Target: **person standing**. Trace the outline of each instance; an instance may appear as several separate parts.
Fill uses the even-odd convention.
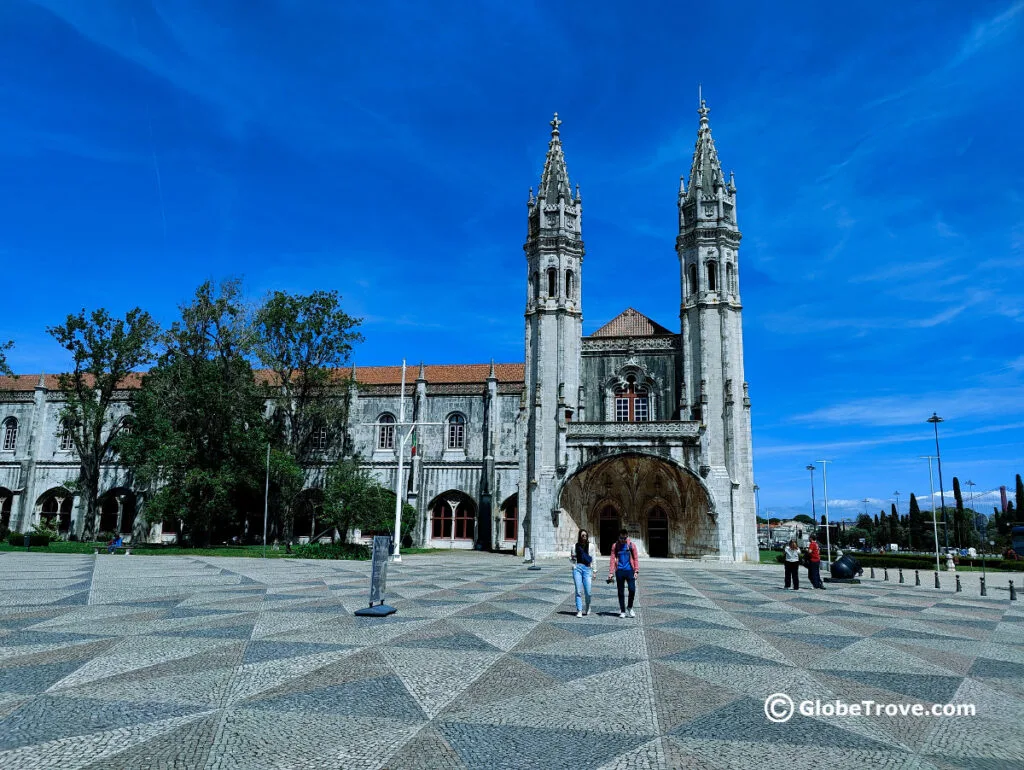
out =
[[[633,608],[636,590],[636,579],[638,575],[638,557],[636,545],[630,540],[626,529],[621,529],[617,542],[612,546],[608,580],[609,584],[613,578],[617,581],[618,598],[620,609],[620,618],[635,617]],[[623,590],[628,583],[628,606]]]
[[[589,615],[591,603],[592,589],[592,557],[590,550],[589,535],[585,529],[581,529],[574,547],[573,558],[574,563],[573,572],[573,578],[575,587],[576,617],[580,618]]]
[[[819,546],[814,535],[810,535],[808,549],[808,561],[807,565],[808,571],[808,578],[814,588],[823,590],[825,589],[820,574],[820,565],[821,559]]]
[[[793,590],[799,590],[799,579],[800,551],[796,539],[791,539],[784,548],[785,588],[788,589],[792,586]]]

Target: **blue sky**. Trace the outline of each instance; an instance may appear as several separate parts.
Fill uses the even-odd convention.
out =
[[[928,506],[927,461],[936,448],[927,416],[939,412],[945,490],[971,479],[987,511],[1024,468],[1024,105],[1024,6],[1024,2],[706,4],[596,2],[578,6],[528,2],[374,3],[253,0],[9,0],[0,5],[0,40],[7,64],[0,73],[0,233],[0,257],[7,277],[0,336],[17,344],[9,360],[18,372],[59,371],[69,363],[43,329],[83,306],[122,313],[137,303],[168,324],[201,281],[242,275],[253,299],[271,290],[338,289],[349,312],[366,319],[356,363],[522,361],[527,189],[539,180],[553,110],[559,111],[570,177],[582,187],[587,254],[582,279],[586,334],[629,306],[677,329],[679,296],[675,196],[697,138],[696,85],[702,81],[720,159],[736,173],[747,377],[753,402],[755,469],[762,510],[788,516],[810,509],[809,462],[829,458],[829,505],[834,517],[887,508],[898,489],[903,512],[911,490]],[[823,503],[820,471],[816,476],[818,513]]]

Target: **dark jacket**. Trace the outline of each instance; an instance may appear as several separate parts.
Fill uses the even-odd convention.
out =
[[[592,557],[589,552],[588,548],[577,542],[575,545],[575,558],[577,563],[587,566],[592,566]]]

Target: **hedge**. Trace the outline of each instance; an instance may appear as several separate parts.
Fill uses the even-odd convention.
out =
[[[30,542],[30,546],[35,547],[48,547],[50,540],[49,536],[31,533],[29,534]],[[17,547],[23,547],[24,543],[25,533],[15,532],[10,532],[7,537],[7,541],[9,545]]]
[[[849,555],[856,559],[860,566],[866,570],[871,568],[880,569],[887,568],[894,571],[900,568],[907,570],[917,570],[935,571],[935,555],[909,554],[869,554],[847,551],[843,555]],[[1013,561],[1002,559],[986,558],[985,564],[988,569],[1015,571],[1024,571],[1024,561]],[[967,566],[982,567],[982,561],[980,557],[971,558],[967,557],[959,557],[958,566]],[[946,567],[946,558],[940,554],[940,569],[944,571]],[[776,559],[777,563],[782,564],[785,558],[781,553]]]
[[[371,551],[369,547],[363,544],[335,543],[323,544],[319,543],[294,545],[292,551],[297,558],[318,559],[366,560],[371,558]]]

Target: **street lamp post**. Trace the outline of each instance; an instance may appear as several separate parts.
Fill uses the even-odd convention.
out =
[[[927,459],[929,464],[929,478],[931,503],[933,518],[933,528],[936,563],[936,576],[940,570],[939,555],[939,550],[937,530],[937,522],[934,502],[934,490],[931,461],[935,458],[931,456],[921,456],[921,459]]]
[[[817,462],[822,466],[823,478],[824,512],[826,524],[826,541],[827,551],[826,568],[831,575],[831,554],[830,529],[827,489],[827,463],[832,462],[831,460],[818,460]]]
[[[263,531],[263,558],[266,558],[268,518],[269,484],[269,466],[271,445],[268,441],[266,457],[265,497]]]
[[[977,532],[977,512],[974,508],[973,497],[973,489],[976,484],[972,480],[968,480],[966,483],[970,488],[970,505],[972,513],[972,530]]]
[[[944,498],[944,492],[941,465],[941,457],[939,449],[938,428],[938,423],[945,421],[934,412],[932,416],[926,421],[933,424],[935,432],[936,450],[936,457],[940,487],[940,499],[942,507],[944,526],[944,531],[945,547],[949,549],[948,528],[947,513],[945,509]]]
[[[812,512],[812,518],[816,529],[818,524],[815,507],[814,471],[816,467],[812,464],[806,465],[806,468],[810,473],[811,500]]]

